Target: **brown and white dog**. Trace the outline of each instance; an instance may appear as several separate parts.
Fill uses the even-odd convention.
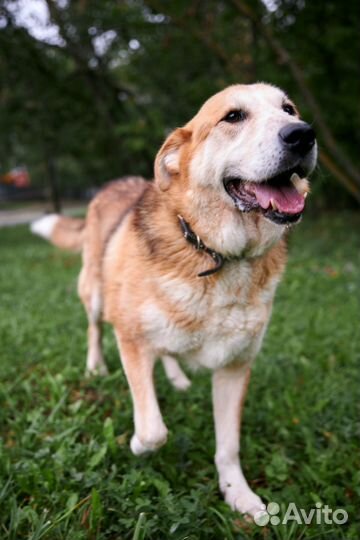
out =
[[[167,441],[167,431],[158,404],[153,381],[153,370],[156,359],[161,358],[167,375],[177,389],[186,389],[190,382],[176,361],[185,360],[191,368],[205,367],[213,371],[213,399],[216,439],[216,463],[221,491],[232,508],[252,516],[265,508],[261,500],[250,488],[240,467],[239,448],[241,412],[250,376],[251,365],[260,348],[269,321],[274,295],[286,263],[285,229],[301,218],[308,189],[307,175],[315,168],[317,152],[314,131],[300,119],[295,107],[281,90],[268,84],[233,85],[210,98],[191,121],[168,137],[156,157],[154,183],[134,176],[111,183],[100,192],[91,203],[84,223],[55,215],[46,216],[33,224],[32,230],[61,247],[83,250],[83,265],[79,280],[79,293],[89,320],[87,368],[89,372],[106,372],[101,349],[101,321],[110,322],[114,327],[123,365],[132,394],[135,430],[130,446],[135,455],[157,449]]]

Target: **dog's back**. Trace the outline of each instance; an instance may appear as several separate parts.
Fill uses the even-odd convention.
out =
[[[87,214],[83,248],[85,257],[85,251],[92,250],[95,244],[97,244],[96,249],[101,251],[101,256],[104,249],[111,236],[121,224],[125,216],[135,205],[149,185],[147,181],[141,177],[133,176],[127,177],[108,183],[97,195],[90,204]]]

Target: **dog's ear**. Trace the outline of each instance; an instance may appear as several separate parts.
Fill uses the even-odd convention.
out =
[[[178,128],[168,136],[158,153],[155,162],[155,180],[160,189],[164,191],[168,189],[173,178],[180,173],[180,156],[182,147],[191,137],[191,131],[184,128]]]

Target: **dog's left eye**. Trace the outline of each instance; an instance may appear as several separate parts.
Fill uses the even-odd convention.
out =
[[[289,103],[282,105],[282,107],[283,111],[292,116],[294,116],[296,115],[296,111],[294,107],[294,106]]]
[[[245,111],[241,110],[233,110],[228,113],[222,120],[227,122],[230,123],[235,123],[240,122],[246,119],[247,115]]]

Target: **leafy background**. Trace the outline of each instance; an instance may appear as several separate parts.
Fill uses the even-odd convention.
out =
[[[210,95],[232,83],[249,83],[260,80],[282,86],[299,105],[305,119],[315,124],[321,148],[317,206],[351,206],[353,200],[360,201],[359,145],[360,41],[359,35],[360,9],[357,0],[318,2],[299,0],[194,0],[121,0],[31,0],[28,4],[39,3],[48,11],[48,23],[55,32],[56,37],[39,39],[33,25],[26,26],[19,17],[19,6],[24,0],[0,0],[0,130],[0,172],[22,163],[28,166],[35,184],[42,186],[57,181],[62,196],[81,194],[86,186],[99,186],[107,180],[127,174],[141,174],[151,178],[155,153],[168,131],[186,122]]]

